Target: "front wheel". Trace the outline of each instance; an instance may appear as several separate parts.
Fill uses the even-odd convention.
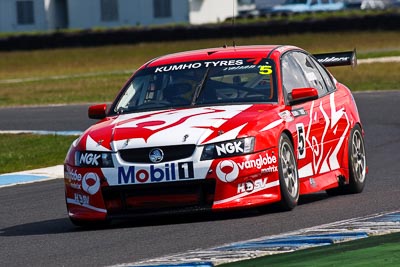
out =
[[[281,200],[279,204],[281,210],[288,211],[293,209],[297,205],[299,197],[299,178],[296,160],[292,143],[287,135],[283,133],[280,138],[279,143],[279,167],[278,165],[279,173],[280,188],[281,196]]]

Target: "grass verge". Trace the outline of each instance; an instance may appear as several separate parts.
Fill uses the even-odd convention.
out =
[[[0,145],[3,149],[0,152],[0,174],[33,169],[57,165],[62,163],[71,144],[77,137],[73,136],[43,135],[21,134],[0,134]]]
[[[208,47],[220,47],[232,40],[220,39],[154,43],[145,43],[133,45],[106,46],[100,47],[59,49],[28,51],[0,52],[0,106],[66,104],[89,102],[108,102],[112,100],[128,78],[131,72],[150,59],[161,55],[175,52]],[[364,31],[366,32],[320,33],[312,33],[271,36],[255,36],[251,38],[239,38],[235,40],[237,45],[262,44],[289,44],[301,47],[313,53],[336,51],[345,51],[357,48],[359,58],[390,56],[400,56],[400,35],[398,31]],[[353,90],[364,90],[399,89],[400,79],[399,73],[400,63],[378,63],[374,64],[364,64],[353,70],[349,67],[331,68],[332,72],[338,80],[349,86]]]
[[[341,243],[333,245],[314,248],[288,253],[262,257],[256,259],[227,264],[219,265],[222,267],[252,267],[269,266],[267,267],[282,266],[288,267],[307,266],[321,267],[330,266],[347,266],[351,267],[360,266],[400,266],[400,233],[390,234],[391,235],[376,236],[354,241]]]

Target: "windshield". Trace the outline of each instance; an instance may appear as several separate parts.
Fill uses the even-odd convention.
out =
[[[242,59],[229,59],[210,61],[203,61],[189,62],[146,68],[137,72],[121,94],[113,109],[114,113],[120,113],[137,112],[150,109],[169,108],[204,105],[240,103],[269,102],[276,102],[277,96],[274,84],[275,82],[274,76],[275,72],[273,63],[270,59],[252,58],[246,58]]]

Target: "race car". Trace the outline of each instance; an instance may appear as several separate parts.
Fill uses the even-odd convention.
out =
[[[356,65],[355,51],[313,55],[297,47],[286,45],[262,45],[258,46],[240,46],[215,48],[184,52],[162,56],[145,63],[129,79],[111,105],[101,104],[89,107],[88,116],[98,121],[73,142],[67,154],[64,166],[65,197],[69,217],[75,225],[93,225],[120,218],[153,214],[168,214],[178,212],[219,211],[254,207],[263,209],[271,203],[283,210],[291,210],[297,205],[300,195],[325,190],[328,194],[359,193],[364,189],[367,171],[364,132],[355,101],[349,89],[334,78],[324,66]]]

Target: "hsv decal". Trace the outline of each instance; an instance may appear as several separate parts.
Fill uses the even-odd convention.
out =
[[[246,192],[251,193],[249,192],[257,191],[261,190],[267,187],[267,184],[268,178],[260,178],[262,179],[258,179],[255,181],[249,180],[243,183],[238,184],[237,191],[238,194]]]
[[[78,203],[82,205],[87,204],[85,205],[89,204],[90,197],[89,196],[76,193],[74,193],[74,200]]]
[[[241,193],[239,193],[236,195],[225,199],[214,201],[214,204],[218,205],[219,204],[227,203],[233,201],[234,201],[247,196],[258,192],[262,190],[267,189],[274,187],[279,186],[279,180],[278,180],[271,182],[268,183],[267,180],[263,179],[259,179],[257,183],[257,188],[252,188],[254,189],[250,192],[247,192],[245,189],[243,193],[242,190],[243,188],[240,189]],[[251,185],[248,184],[250,190]]]

